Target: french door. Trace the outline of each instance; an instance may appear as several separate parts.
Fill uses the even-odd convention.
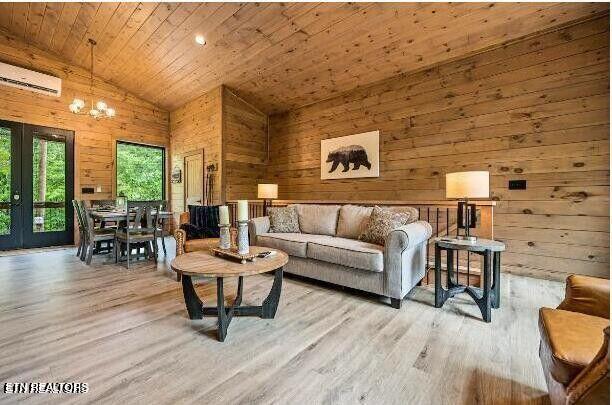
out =
[[[73,209],[72,205],[74,181],[73,154],[73,132],[64,130],[0,120],[0,250],[72,244],[74,236],[73,229]]]

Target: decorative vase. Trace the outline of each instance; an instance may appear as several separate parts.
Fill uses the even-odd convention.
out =
[[[248,225],[248,221],[238,221],[238,234],[237,239],[238,254],[249,254],[249,246]]]
[[[230,249],[231,245],[230,232],[230,228],[229,224],[219,224],[220,231],[219,246],[220,249]]]

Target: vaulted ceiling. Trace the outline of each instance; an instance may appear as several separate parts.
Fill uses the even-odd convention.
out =
[[[608,10],[608,3],[0,3],[0,26],[33,45],[56,54],[68,62],[88,68],[90,61],[87,42],[90,37],[96,39],[96,75],[166,109],[172,110],[221,84],[225,84],[266,112],[278,112],[324,99],[347,90],[473,52],[483,48]],[[193,39],[197,33],[204,36],[207,44],[199,47]]]

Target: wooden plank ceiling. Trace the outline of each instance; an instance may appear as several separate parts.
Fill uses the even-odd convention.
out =
[[[0,26],[35,46],[54,53],[67,61],[87,68],[89,64],[88,37],[97,40],[96,75],[166,109],[172,110],[223,83],[268,113],[283,111],[324,99],[350,89],[430,65],[534,32],[608,10],[608,3],[0,3]],[[199,47],[194,40],[196,34],[203,34],[208,44]]]

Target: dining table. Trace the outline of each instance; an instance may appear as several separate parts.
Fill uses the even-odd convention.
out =
[[[126,209],[90,209],[89,212],[94,221],[99,222],[103,229],[108,223],[118,223],[121,221],[126,219]],[[172,211],[159,211],[158,218],[161,222],[163,230],[166,226],[166,220],[171,219],[173,215]],[[164,237],[164,232],[162,231],[161,237],[164,254],[166,254],[166,249]],[[135,216],[135,211],[129,214],[131,217]],[[99,251],[100,246],[96,247]]]
[[[111,222],[123,220],[126,218],[126,210],[98,210],[94,209],[89,211],[92,218],[98,221],[103,222]],[[158,218],[162,220],[172,218],[173,213],[169,211],[160,211],[158,214]],[[135,215],[135,213],[131,213],[131,216]]]

